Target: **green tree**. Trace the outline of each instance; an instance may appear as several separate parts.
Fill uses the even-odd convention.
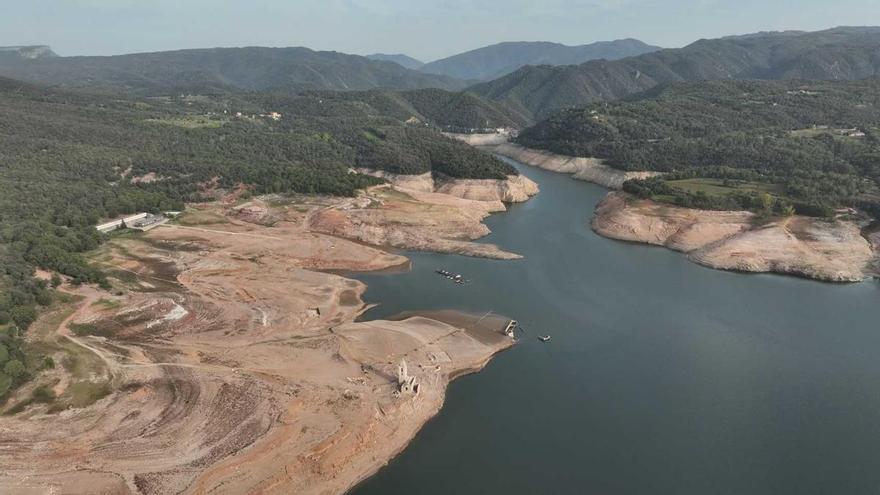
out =
[[[36,320],[37,316],[35,308],[31,306],[15,306],[10,312],[13,321],[22,329],[26,329]]]
[[[760,195],[760,200],[761,208],[764,215],[771,215],[774,202],[773,197],[768,193],[764,193]]]
[[[14,379],[23,376],[25,372],[25,368],[23,364],[18,359],[14,359],[7,362],[4,366],[3,370],[5,374]]]
[[[62,278],[60,277],[58,273],[53,273],[50,283],[53,288],[56,288],[60,286],[62,282]]]

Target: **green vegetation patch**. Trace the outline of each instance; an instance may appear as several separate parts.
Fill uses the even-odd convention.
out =
[[[695,178],[691,179],[671,180],[666,182],[669,186],[682,191],[690,193],[702,193],[711,196],[726,196],[737,192],[754,193],[759,194],[766,193],[778,196],[783,194],[783,188],[778,185],[751,181],[743,181],[727,179]]]
[[[161,118],[162,119],[147,119],[146,122],[165,125],[187,129],[214,128],[220,128],[228,123],[228,119],[222,119],[214,117],[198,115],[188,115],[188,116]]]
[[[108,337],[112,336],[112,331],[107,326],[90,323],[80,324],[70,323],[69,327],[74,334],[78,336],[95,336]]]

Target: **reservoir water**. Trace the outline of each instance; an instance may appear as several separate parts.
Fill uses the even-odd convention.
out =
[[[519,170],[540,184],[540,195],[486,220],[493,233],[483,240],[526,256],[520,261],[499,261],[426,253],[411,253],[412,271],[401,274],[369,274],[356,277],[368,283],[367,301],[381,304],[366,316],[378,319],[409,310],[450,308],[482,313],[490,310],[519,320],[526,330],[517,346],[495,357],[483,372],[458,379],[450,386],[445,406],[397,459],[351,492],[357,495],[420,494],[854,494],[880,493],[880,283],[834,285],[775,275],[751,275],[716,271],[692,264],[683,255],[666,249],[607,240],[591,232],[588,223],[595,205],[607,191],[562,175],[518,165]],[[440,267],[466,275],[473,282],[459,286],[432,273]],[[538,342],[537,334],[551,334],[551,342]]]

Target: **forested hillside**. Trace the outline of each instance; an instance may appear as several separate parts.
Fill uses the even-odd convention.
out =
[[[653,170],[671,173],[666,178],[632,182],[627,185],[629,191],[700,208],[763,208],[761,193],[766,192],[775,198],[777,210],[792,206],[804,213],[823,215],[832,207],[843,205],[861,206],[880,214],[877,192],[880,175],[880,79],[852,82],[724,81],[668,84],[625,101],[593,104],[583,108],[563,111],[521,133],[517,141],[524,146],[549,150],[562,154],[603,158],[613,167],[628,170]]]
[[[493,129],[502,127],[513,128],[522,128],[531,123],[527,118],[512,111],[503,106],[468,92],[453,92],[437,89],[419,89],[421,90],[401,91],[373,90],[362,92],[317,92],[309,94],[320,95],[330,98],[365,102],[375,109],[386,115],[405,121],[415,118],[411,123],[426,124],[446,131],[459,132],[468,132],[475,130]]]
[[[187,201],[199,201],[221,190],[245,188],[253,193],[294,192],[348,195],[379,180],[351,172],[352,168],[367,167],[405,173],[433,172],[463,178],[500,178],[516,173],[513,168],[491,156],[442,135],[436,127],[404,122],[412,115],[404,111],[392,112],[370,102],[393,100],[393,92],[383,97],[381,92],[311,94],[298,96],[270,95],[169,97],[129,100],[50,90],[0,78],[0,290],[0,333],[16,335],[6,324],[25,330],[36,316],[35,307],[52,301],[45,284],[32,278],[34,267],[43,267],[71,277],[75,283],[90,282],[107,284],[102,272],[84,261],[80,253],[93,249],[103,240],[94,227],[100,220],[131,212],[177,210]],[[5,342],[6,350],[19,348],[15,342]]]
[[[700,80],[768,79],[855,80],[880,75],[880,28],[838,28],[811,33],[797,32],[767,33],[699,41],[680,49],[669,49],[615,61],[594,61],[572,66],[529,66],[496,80],[474,86],[471,90],[480,95],[502,103],[522,114],[543,118],[560,109],[575,107],[597,101],[615,100],[653,87],[663,83]]]
[[[634,39],[621,39],[623,40],[604,41],[575,46],[570,46],[549,42],[505,42],[480,48],[455,55],[423,65],[420,71],[448,76],[463,80],[477,80],[486,81],[506,75],[526,65],[567,65],[583,63],[587,61],[600,59],[613,60],[649,53],[661,49]]]
[[[335,52],[317,51],[299,47],[285,48],[248,47],[185,50],[100,57],[95,56],[32,58],[18,57],[0,57],[0,76],[75,89],[100,90],[150,96],[186,93],[213,93],[240,90],[281,90],[290,93],[308,90],[361,90],[375,88],[410,89],[433,87],[448,89],[461,89],[466,84],[451,78],[409,70],[395,63]]]

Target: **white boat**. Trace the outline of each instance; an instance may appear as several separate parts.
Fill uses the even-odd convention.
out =
[[[538,339],[542,341],[542,342],[546,342],[550,340],[550,335],[547,335],[543,336],[538,336]]]

